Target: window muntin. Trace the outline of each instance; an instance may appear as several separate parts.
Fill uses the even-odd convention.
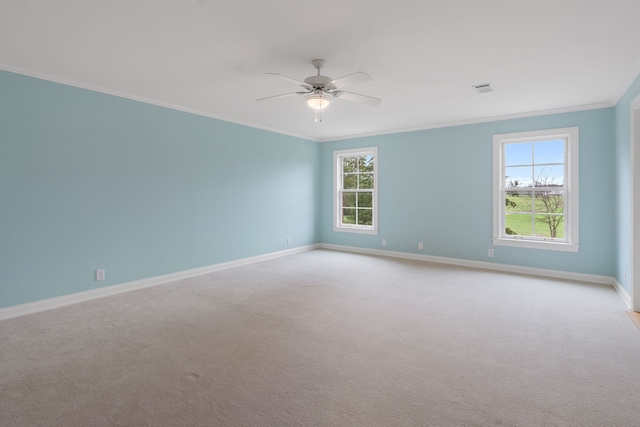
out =
[[[494,135],[494,244],[501,245],[544,248],[562,250],[577,251],[578,232],[577,205],[577,150],[578,128],[567,128],[544,131],[499,135]]]
[[[503,174],[505,181],[502,191],[505,199],[505,234],[513,238],[519,236],[530,239],[555,240],[564,241],[564,216],[566,199],[565,195],[564,162],[567,139],[562,139],[547,141],[508,143],[504,144],[505,165]]]
[[[377,147],[355,150],[342,150],[334,152],[334,172],[335,180],[334,203],[334,230],[376,234],[377,228]]]

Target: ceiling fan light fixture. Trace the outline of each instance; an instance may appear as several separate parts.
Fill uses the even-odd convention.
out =
[[[293,92],[257,99],[257,101],[286,97],[294,95],[303,95],[307,105],[315,111],[317,123],[321,121],[321,113],[331,104],[334,99],[338,97],[347,101],[355,102],[367,105],[374,106],[380,104],[381,100],[377,98],[340,90],[343,87],[349,86],[360,83],[366,82],[371,80],[371,76],[363,72],[359,71],[336,79],[326,76],[321,75],[320,72],[325,60],[317,59],[312,61],[312,65],[316,68],[317,74],[306,78],[302,81],[276,73],[268,73],[266,74],[277,76],[304,89],[304,91]]]
[[[322,110],[329,106],[333,99],[332,96],[320,90],[315,90],[314,93],[306,96],[305,100],[309,106],[313,109],[318,110]]]

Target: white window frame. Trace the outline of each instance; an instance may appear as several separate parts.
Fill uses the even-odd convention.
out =
[[[575,252],[579,251],[579,212],[578,153],[579,127],[574,127],[493,135],[493,141],[494,170],[493,185],[493,245],[528,248]],[[563,241],[540,238],[505,235],[505,164],[504,160],[505,146],[511,143],[534,142],[558,139],[565,139],[565,166],[564,170],[565,194],[564,229],[564,237]]]
[[[333,230],[339,232],[343,232],[378,235],[378,174],[379,166],[378,147],[363,148],[339,150],[334,151],[333,162],[334,187],[333,194]],[[362,156],[365,155],[372,155],[374,159],[374,168],[373,166],[374,181],[372,195],[372,225],[368,226],[342,223],[342,200],[343,176],[342,159],[346,157]]]

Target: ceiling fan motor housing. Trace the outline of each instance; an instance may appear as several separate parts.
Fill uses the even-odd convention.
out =
[[[315,89],[324,89],[327,85],[327,84],[333,80],[332,78],[326,76],[319,75],[315,76],[308,77],[303,81],[306,83],[311,86]]]

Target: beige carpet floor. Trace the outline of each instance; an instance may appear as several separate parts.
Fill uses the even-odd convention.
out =
[[[626,313],[626,308],[611,287],[323,250],[316,250],[0,322],[0,426],[19,426],[640,426],[640,335]]]

